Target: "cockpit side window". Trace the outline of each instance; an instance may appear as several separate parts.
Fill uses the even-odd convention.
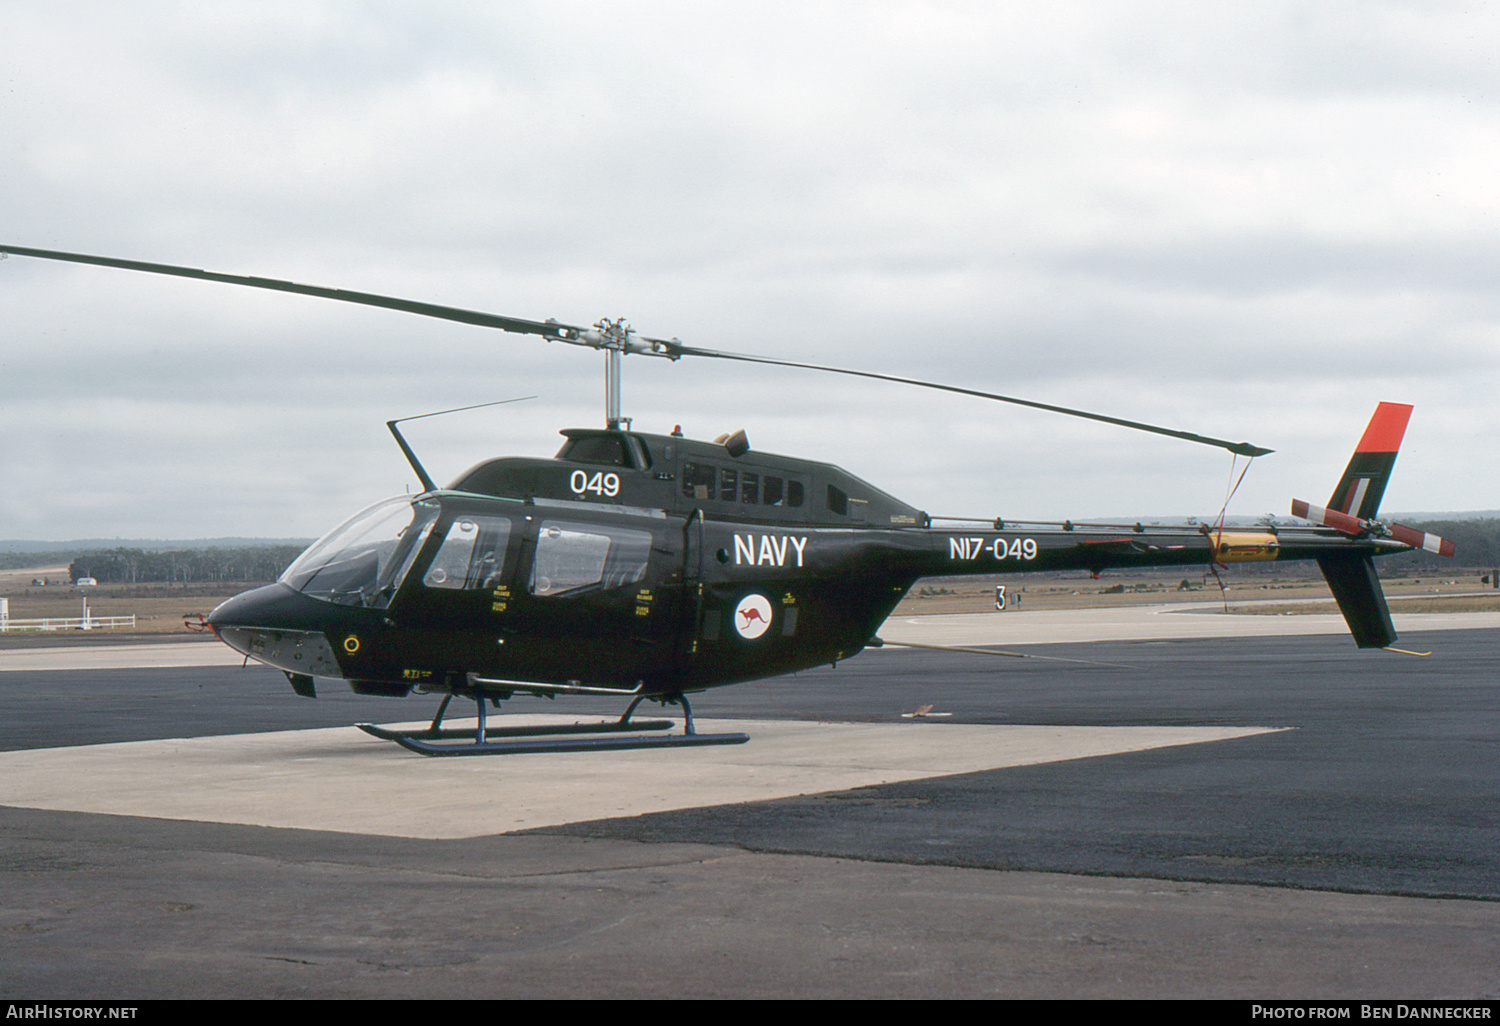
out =
[[[423,577],[423,585],[432,588],[458,590],[480,590],[490,588],[502,580],[511,525],[509,518],[461,515],[449,525],[442,542]]]

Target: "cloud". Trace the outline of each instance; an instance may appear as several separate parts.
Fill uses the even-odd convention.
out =
[[[624,315],[643,331],[715,348],[926,377],[1275,446],[1243,491],[1256,514],[1330,485],[1377,399],[1419,405],[1387,506],[1495,508],[1500,502],[1468,453],[1496,434],[1495,166],[1500,147],[1492,88],[1497,15],[1448,4],[768,4],[113,4],[64,2],[10,9],[0,49],[0,208],[6,241],[273,276],[573,323]],[[0,503],[0,537],[110,535],[147,523],[151,534],[311,534],[410,477],[382,426],[392,416],[538,392],[526,409],[423,423],[434,462],[456,469],[486,453],[551,453],[557,428],[600,420],[597,356],[491,332],[291,297],[11,258],[0,265],[0,475],[29,487]],[[783,371],[626,362],[626,405],[644,427],[713,433],[743,425],[768,448],[842,463],[915,504],[1043,516],[1213,511],[1225,472],[1216,454],[979,403]]]

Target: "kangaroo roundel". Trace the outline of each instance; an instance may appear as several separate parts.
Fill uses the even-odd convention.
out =
[[[748,640],[755,640],[762,636],[771,626],[772,608],[770,601],[765,596],[758,593],[752,593],[745,596],[739,603],[734,612],[734,627],[739,635]]]

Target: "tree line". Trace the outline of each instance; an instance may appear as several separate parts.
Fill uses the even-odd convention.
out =
[[[1446,558],[1419,549],[1379,559],[1376,564],[1383,572],[1419,570],[1441,573],[1446,569],[1465,568],[1477,568],[1487,571],[1500,566],[1500,519],[1489,518],[1455,521],[1441,521],[1413,522],[1407,525],[1455,542],[1455,558]]]
[[[102,550],[78,554],[69,565],[69,579],[92,578],[100,583],[183,583],[222,582],[252,583],[276,580],[303,549],[293,544],[233,548],[212,548],[154,551],[125,548]]]

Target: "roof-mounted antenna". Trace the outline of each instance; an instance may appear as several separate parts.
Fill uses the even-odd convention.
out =
[[[415,454],[395,425],[406,421],[504,404],[537,398],[534,395],[472,405],[406,417],[385,422],[417,476],[425,491],[436,491],[437,487],[424,468]]]

